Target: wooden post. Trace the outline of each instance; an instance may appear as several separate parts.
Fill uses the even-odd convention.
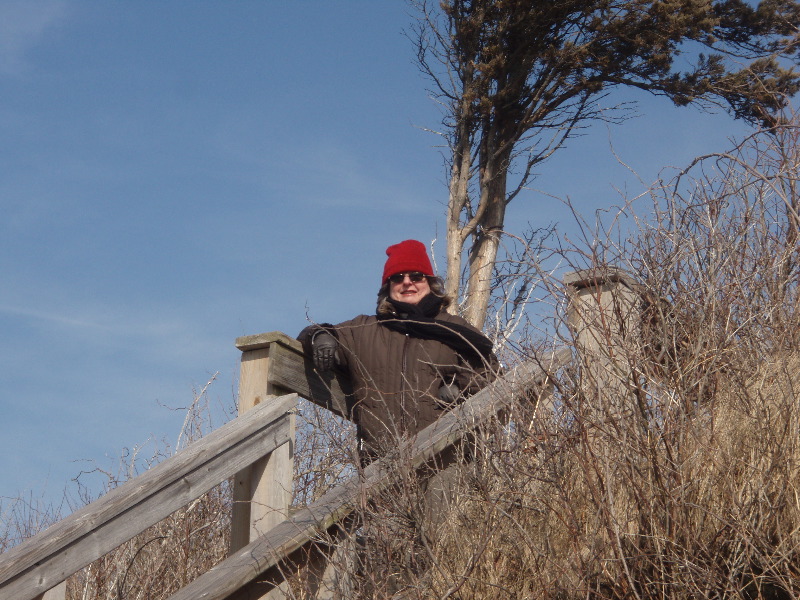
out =
[[[234,503],[233,507],[230,551],[231,555],[288,518],[288,511],[292,499],[295,414],[290,414],[290,441],[277,448],[267,456],[239,472],[234,479],[233,497]],[[267,334],[253,344],[253,336],[237,339],[236,344],[242,352],[239,387],[238,408],[240,415],[263,402],[268,402],[272,397],[288,393],[274,384],[271,379],[272,355],[276,350],[277,339]],[[276,589],[275,594],[269,593],[263,598],[283,598],[283,593]]]
[[[567,321],[574,334],[588,384],[594,386],[601,405],[608,411],[607,416],[626,412],[625,401],[631,371],[626,348],[635,338],[641,298],[637,282],[623,271],[613,267],[577,271],[565,275],[564,282],[567,286],[569,301]]]
[[[63,582],[46,592],[38,596],[33,600],[65,600],[66,596],[66,581]]]

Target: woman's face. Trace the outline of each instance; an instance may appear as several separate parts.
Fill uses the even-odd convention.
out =
[[[430,292],[430,287],[427,278],[420,273],[400,273],[393,275],[389,278],[389,296],[393,300],[415,305]]]

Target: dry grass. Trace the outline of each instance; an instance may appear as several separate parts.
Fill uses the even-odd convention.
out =
[[[601,341],[590,354],[576,352],[573,363],[551,374],[550,386],[516,403],[504,417],[486,425],[458,452],[454,464],[432,482],[397,457],[398,486],[360,507],[331,563],[340,573],[333,590],[342,598],[575,599],[786,599],[800,597],[800,311],[800,276],[797,129],[791,126],[769,135],[757,136],[732,152],[706,159],[651,190],[652,208],[643,217],[625,208],[637,231],[611,236],[608,232],[588,234],[584,248],[557,249],[560,259],[578,269],[620,265],[641,280],[629,326],[623,333],[613,317],[599,327]],[[164,598],[225,556],[231,495],[223,485],[69,579],[69,599]],[[351,430],[310,406],[300,415],[295,504],[307,504],[354,470]],[[6,527],[6,545],[46,523],[50,516],[6,508],[16,529]],[[579,333],[561,310],[549,331],[570,347],[583,348]],[[534,263],[528,266],[560,306],[567,295],[561,282]],[[548,344],[532,338],[519,342],[520,359],[537,359]],[[310,573],[298,573],[286,594],[296,598],[308,597]]]
[[[744,598],[790,599],[800,596],[800,337],[800,273],[797,129],[791,126],[772,135],[757,136],[732,152],[708,158],[651,191],[653,210],[644,218],[629,212],[640,228],[627,236],[587,235],[587,249],[572,248],[560,257],[576,268],[599,268],[611,261],[641,278],[632,317],[625,332],[612,315],[599,326],[599,345],[553,376],[555,391],[548,409],[532,414],[530,403],[520,402],[504,421],[484,427],[452,482],[454,499],[445,516],[429,511],[426,484],[409,472],[395,491],[362,508],[356,557],[361,567],[351,570],[351,598],[594,598],[635,599]],[[561,312],[553,328],[570,347],[584,346]],[[557,305],[566,295],[561,283],[538,271]],[[527,358],[539,355],[530,341]]]

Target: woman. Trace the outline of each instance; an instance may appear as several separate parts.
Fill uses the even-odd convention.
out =
[[[319,371],[328,371],[338,364],[349,372],[353,384],[355,400],[352,417],[357,425],[363,451],[370,456],[383,454],[382,449],[392,447],[399,437],[417,432],[433,422],[446,410],[483,387],[491,380],[497,365],[490,340],[463,319],[445,312],[451,301],[445,295],[441,279],[435,276],[423,244],[415,240],[407,240],[388,248],[375,315],[362,315],[338,325],[315,325],[305,328],[298,337]]]

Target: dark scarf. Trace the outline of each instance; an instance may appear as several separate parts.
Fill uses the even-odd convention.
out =
[[[447,345],[463,356],[481,361],[488,361],[492,353],[492,342],[482,334],[466,326],[436,318],[441,310],[442,299],[429,292],[418,304],[410,304],[387,298],[388,302],[396,309],[396,315],[377,315],[381,325],[403,334],[422,339],[435,340]]]

